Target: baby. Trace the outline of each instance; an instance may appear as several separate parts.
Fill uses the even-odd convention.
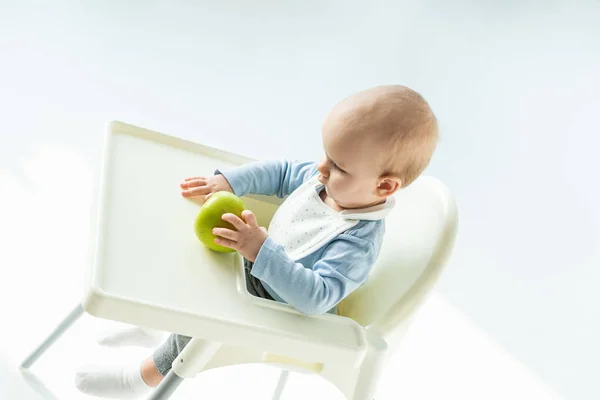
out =
[[[229,191],[241,196],[251,193],[287,197],[274,216],[268,231],[258,225],[255,215],[249,210],[244,211],[241,218],[229,213],[222,217],[237,229],[215,228],[218,244],[237,250],[245,258],[247,289],[253,295],[286,303],[303,313],[313,315],[334,312],[338,303],[365,282],[378,256],[384,233],[384,218],[394,206],[393,194],[411,183],[426,169],[439,137],[436,119],[428,104],[418,93],[404,86],[382,86],[363,91],[349,97],[334,107],[327,117],[321,129],[325,156],[319,163],[278,161],[252,163],[207,177],[188,178],[181,185],[183,197],[205,199],[219,191]],[[76,385],[81,391],[101,397],[132,398],[143,394],[159,384],[190,338],[174,334],[146,360],[130,368],[81,370],[76,376]]]

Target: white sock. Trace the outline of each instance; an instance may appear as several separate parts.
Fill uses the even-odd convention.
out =
[[[151,329],[127,324],[118,324],[102,334],[102,336],[97,340],[100,345],[111,347],[132,346],[138,346],[148,348],[155,348],[164,341],[165,333]]]
[[[75,386],[82,392],[91,395],[99,397],[118,399],[134,399],[150,392],[151,388],[146,384],[142,378],[139,364],[134,366],[124,368],[122,367],[105,367],[91,366],[80,369],[77,373],[75,379]]]

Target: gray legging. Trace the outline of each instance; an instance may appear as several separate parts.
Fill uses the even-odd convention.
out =
[[[165,342],[160,347],[156,349],[153,356],[155,364],[160,374],[164,376],[170,371],[173,362],[191,339],[191,337],[175,334],[171,334]],[[244,260],[247,289],[253,296],[274,300],[265,289],[260,280],[250,274],[253,265],[249,260]]]

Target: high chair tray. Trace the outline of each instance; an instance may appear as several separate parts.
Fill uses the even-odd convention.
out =
[[[244,157],[123,123],[111,122],[107,128],[101,183],[98,197],[92,249],[92,262],[87,275],[83,307],[89,313],[96,316],[226,343],[244,345],[251,344],[266,351],[284,353],[302,343],[309,344],[314,354],[299,354],[312,358],[319,356],[319,349],[334,349],[349,362],[357,362],[364,352],[365,340],[362,327],[350,319],[332,315],[313,317],[304,316],[286,305],[251,296],[245,289],[242,259],[238,254],[220,254],[205,248],[194,235],[193,223],[201,205],[181,196],[179,185],[183,178],[193,175],[212,175],[216,168],[224,169],[250,161]],[[265,226],[279,203],[276,198],[252,196],[243,198],[249,209],[255,212],[261,225]]]

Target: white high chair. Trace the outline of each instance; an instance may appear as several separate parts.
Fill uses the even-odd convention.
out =
[[[182,178],[191,174],[212,174],[215,168],[225,168],[250,161],[245,158],[119,122],[108,124],[101,186],[98,200],[90,265],[87,271],[85,297],[50,335],[20,366],[24,369],[29,368],[84,312],[100,317],[194,337],[174,362],[172,370],[149,398],[155,400],[168,398],[184,378],[191,378],[201,371],[227,365],[259,362],[280,365],[284,370],[273,399],[279,399],[289,370],[311,371],[331,381],[350,400],[369,400],[373,398],[385,358],[404,333],[414,313],[436,281],[452,250],[457,228],[457,213],[454,200],[447,188],[435,178],[422,177],[397,195],[397,205],[386,220],[386,235],[381,253],[368,281],[339,305],[339,315],[305,316],[286,305],[252,296],[246,290],[242,259],[238,254],[217,254],[203,247],[193,235],[193,222],[200,205],[181,197],[178,184]],[[255,212],[261,225],[266,226],[281,200],[259,196],[250,196],[244,199],[248,207]]]

